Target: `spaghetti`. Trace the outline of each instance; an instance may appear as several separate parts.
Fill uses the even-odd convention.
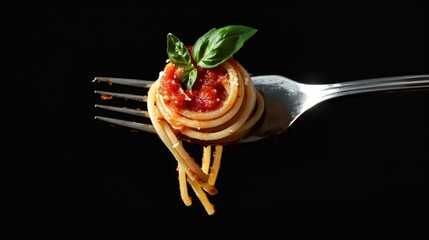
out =
[[[184,88],[180,80],[186,70],[170,62],[165,65],[158,78],[150,87],[147,100],[149,116],[154,127],[160,138],[170,151],[178,163],[177,167],[180,193],[181,199],[187,207],[193,204],[188,189],[189,184],[209,216],[215,213],[214,205],[210,201],[208,195],[216,195],[218,190],[215,185],[221,162],[223,148],[226,144],[235,143],[248,134],[261,117],[264,111],[264,101],[262,96],[256,89],[249,74],[238,61],[231,57],[219,65],[211,68],[196,67],[198,75],[192,88],[188,89]],[[200,144],[203,148],[201,161],[197,162],[188,152],[185,148],[184,141]]]

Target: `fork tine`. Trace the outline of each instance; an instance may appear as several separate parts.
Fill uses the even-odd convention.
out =
[[[122,93],[103,91],[95,90],[94,93],[99,94],[103,96],[110,96],[117,97],[121,98],[134,100],[136,101],[147,102],[147,96],[142,95],[130,94],[126,93]]]
[[[124,120],[107,117],[99,116],[95,116],[95,119],[103,121],[117,125],[126,127],[134,129],[141,130],[147,132],[156,134],[156,132],[153,126],[154,125],[148,124],[135,122]]]
[[[110,123],[116,125],[125,127],[133,129],[156,134],[154,127],[150,124],[115,118],[104,116],[95,116],[95,119]],[[137,79],[118,78],[108,77],[96,77],[92,82],[104,82],[110,85],[116,84],[134,87],[144,88],[148,88],[152,85],[153,81]],[[147,102],[147,95],[142,95],[120,92],[113,92],[107,91],[95,90],[94,93],[101,95],[102,100],[111,100],[112,97],[119,98],[126,100],[132,100],[140,102]],[[140,117],[149,118],[148,112],[144,110],[138,108],[134,109],[129,107],[122,107],[99,104],[95,104],[95,108],[97,108],[119,113],[123,113]]]
[[[123,107],[118,107],[105,105],[97,104],[96,103],[95,108],[99,108],[117,112],[129,114],[138,116],[142,116],[148,118],[149,118],[149,115],[147,111],[138,109],[134,109]]]
[[[95,82],[105,82],[111,84],[115,83],[116,84],[131,86],[138,87],[146,88],[150,88],[150,87],[154,81],[138,79],[119,78],[109,77],[94,77],[96,78],[92,81]]]

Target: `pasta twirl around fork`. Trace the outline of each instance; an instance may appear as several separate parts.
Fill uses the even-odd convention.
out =
[[[262,116],[264,111],[264,98],[255,87],[249,74],[243,66],[233,56],[257,30],[246,26],[238,25],[231,25],[220,28],[213,28],[201,37],[192,45],[186,45],[171,33],[167,34],[167,47],[168,61],[158,78],[151,86],[148,93],[148,112],[152,123],[158,135],[177,161],[177,166],[180,196],[186,206],[192,205],[192,199],[187,187],[190,186],[209,216],[216,212],[208,197],[217,194],[218,190],[215,186],[220,167],[223,149],[226,144],[238,142],[241,138],[247,135]],[[200,145],[203,149],[201,160],[197,161],[185,148],[184,141]]]

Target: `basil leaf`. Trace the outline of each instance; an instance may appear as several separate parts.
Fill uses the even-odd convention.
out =
[[[198,39],[193,48],[192,52],[192,56],[198,66],[205,68],[212,68],[217,66],[224,62],[234,55],[244,44],[248,39],[254,35],[258,31],[255,29],[250,27],[239,25],[230,25],[225,27],[217,29],[213,29]]]
[[[189,71],[186,71],[181,75],[180,80],[183,86],[184,85],[185,85],[187,89],[191,89],[197,78],[197,74],[198,72],[196,68],[194,68]]]
[[[169,58],[171,62],[179,67],[184,69],[187,70],[194,68],[193,63],[192,65],[191,57],[186,47],[177,37],[170,33],[168,34],[167,35],[167,53]]]
[[[173,64],[185,70],[180,79],[182,86],[186,86],[187,89],[191,89],[197,78],[198,72],[193,63],[193,59],[198,66],[204,68],[213,68],[221,64],[233,56],[244,44],[247,40],[255,34],[257,30],[253,28],[241,25],[230,25],[218,29],[214,28],[209,31],[198,39],[193,46],[192,53],[192,57],[187,48],[177,37],[170,33],[167,36],[167,53],[170,60]]]
[[[207,49],[208,45],[210,42],[209,40],[214,33],[216,32],[216,28],[213,28],[205,34],[198,39],[195,43],[192,50],[193,54],[193,59],[197,62],[204,57],[204,49]]]

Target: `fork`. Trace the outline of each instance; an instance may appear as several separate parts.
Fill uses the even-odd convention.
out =
[[[263,141],[275,138],[284,133],[301,118],[303,114],[320,103],[330,99],[353,95],[375,93],[392,93],[408,91],[429,91],[429,74],[420,75],[409,75],[367,79],[358,80],[326,84],[305,84],[280,75],[251,76],[255,86],[263,95],[265,103],[265,111],[264,115],[251,135],[241,139],[238,143],[250,143]],[[116,106],[101,104],[95,104],[95,108],[102,109],[115,113],[121,113],[130,116],[137,116],[137,121],[104,116],[95,115],[95,119],[121,126],[150,133],[156,133],[149,121],[145,123],[143,119],[148,118],[148,114],[146,110],[140,108],[140,104],[133,108],[129,106]],[[108,77],[96,77],[92,82],[103,82],[112,85],[120,85],[132,87],[136,91],[145,92],[141,89],[149,89],[153,81],[149,80]],[[126,92],[95,90],[94,93],[100,95],[103,100],[110,100],[115,98],[126,100],[131,100],[139,102],[146,102],[147,98],[145,95],[137,94]]]

